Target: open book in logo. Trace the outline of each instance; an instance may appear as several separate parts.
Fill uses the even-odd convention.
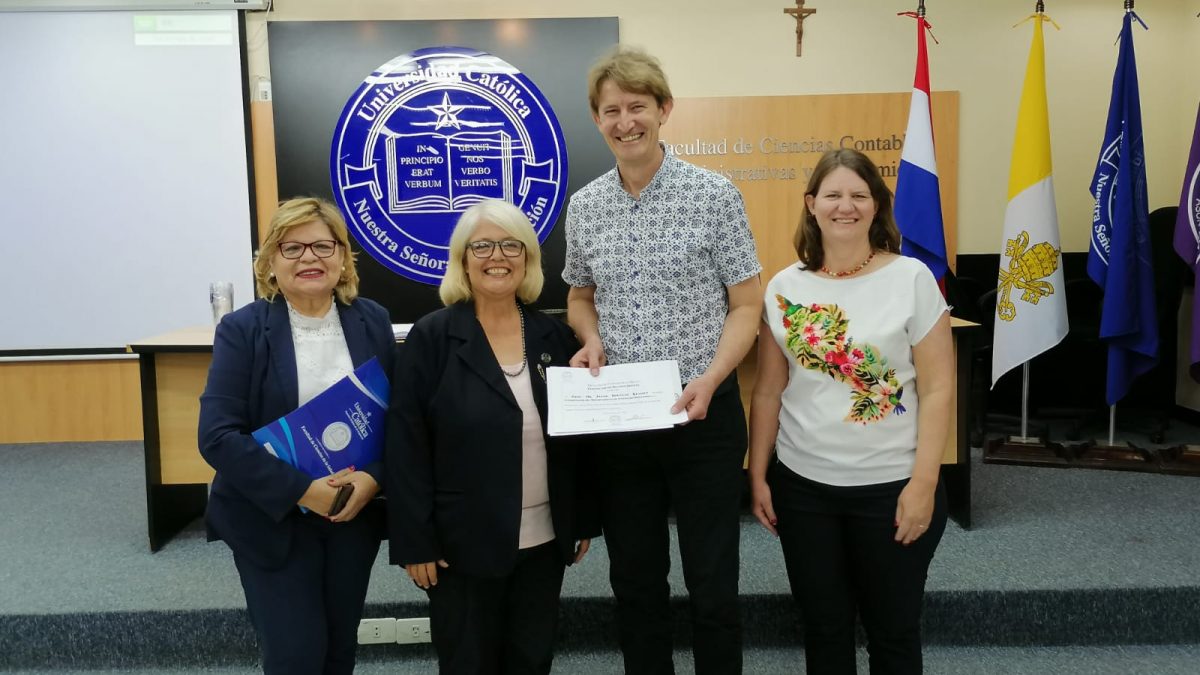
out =
[[[567,155],[563,134],[552,109],[535,85],[514,67],[493,55],[458,47],[433,47],[398,56],[372,73],[348,100],[339,120],[331,150],[331,174],[335,196],[346,215],[352,232],[371,256],[400,275],[429,284],[438,284],[445,271],[449,236],[461,212],[484,199],[502,199],[520,207],[532,223],[540,241],[545,241],[563,205],[567,183]]]

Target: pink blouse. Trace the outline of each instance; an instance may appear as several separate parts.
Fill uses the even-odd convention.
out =
[[[522,473],[522,513],[520,525],[519,548],[524,549],[540,545],[555,539],[550,509],[547,470],[547,455],[540,415],[533,397],[529,368],[525,368],[519,376],[506,378],[523,414]],[[522,364],[502,365],[502,369],[511,372],[520,368]]]

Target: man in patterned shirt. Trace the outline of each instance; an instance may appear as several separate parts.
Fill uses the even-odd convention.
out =
[[[563,279],[569,284],[568,319],[583,346],[571,363],[597,371],[602,365],[677,359],[685,388],[673,411],[687,410],[689,422],[669,430],[632,433],[611,439],[598,458],[604,477],[603,514],[612,588],[617,601],[621,645],[627,674],[673,673],[670,598],[668,513],[674,510],[685,581],[690,595],[696,673],[740,674],[742,666],[738,589],[739,508],[747,430],[734,370],[754,341],[761,310],[760,267],[739,191],[727,179],[678,159],[659,140],[659,129],[668,118],[674,103],[659,61],[642,51],[621,47],[594,65],[589,74],[589,98],[594,121],[616,159],[616,166],[572,196],[567,213],[567,248]]]

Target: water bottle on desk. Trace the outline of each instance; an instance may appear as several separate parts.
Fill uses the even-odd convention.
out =
[[[210,285],[210,301],[212,309],[213,319],[214,326],[219,323],[222,317],[232,311],[233,305],[233,282],[212,282]]]

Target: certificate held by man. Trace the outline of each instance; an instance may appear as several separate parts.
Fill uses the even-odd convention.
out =
[[[547,368],[548,434],[554,436],[637,431],[668,428],[687,421],[686,410],[673,414],[669,411],[682,392],[678,363],[673,360],[603,366],[595,377],[588,369],[557,367]]]
[[[388,380],[377,360],[373,358],[349,375],[341,379],[297,409],[252,433],[253,438],[273,455],[316,478],[333,474],[350,466],[362,467],[379,460],[382,454],[384,419],[390,395]]]

